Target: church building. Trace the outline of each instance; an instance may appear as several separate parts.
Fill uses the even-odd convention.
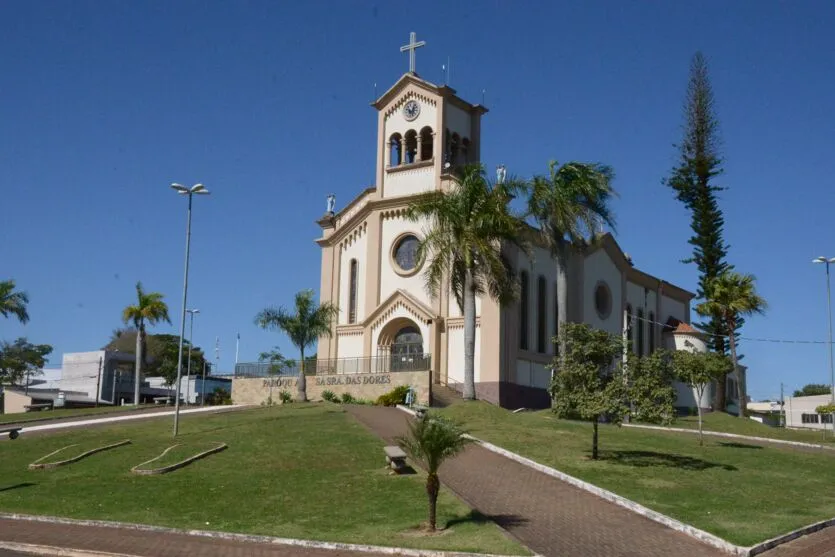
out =
[[[332,197],[326,215],[318,221],[323,233],[317,241],[322,250],[320,299],[339,306],[339,316],[333,326],[332,336],[319,338],[318,359],[333,362],[336,373],[364,373],[402,369],[431,371],[432,382],[459,390],[464,379],[464,318],[453,296],[448,290],[433,298],[427,292],[416,250],[430,223],[409,221],[404,214],[412,199],[427,191],[448,191],[456,185],[456,169],[465,164],[480,161],[482,119],[489,111],[458,96],[452,87],[430,83],[414,73],[414,35],[409,46],[412,68],[372,104],[377,116],[376,182],[336,212]],[[529,256],[511,246],[503,248],[514,266],[521,281],[519,301],[503,307],[486,295],[476,301],[475,377],[477,398],[509,408],[548,406],[549,365],[554,357],[553,337],[557,334],[557,264],[545,247],[533,246]],[[693,293],[637,269],[610,234],[605,234],[595,248],[574,255],[568,263],[568,318],[619,335],[626,329],[635,354],[647,354],[660,347],[704,349],[704,343],[689,325]],[[680,406],[695,406],[690,390],[680,388]],[[633,316],[631,328],[624,328],[626,314]]]

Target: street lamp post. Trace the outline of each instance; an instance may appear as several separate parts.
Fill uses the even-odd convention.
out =
[[[178,194],[188,196],[186,240],[185,262],[180,334],[178,353],[175,404],[174,423],[173,436],[178,435],[180,396],[182,369],[183,342],[185,330],[189,264],[191,228],[192,199],[194,195],[206,195],[210,192],[201,184],[197,184],[189,188],[180,184],[174,183],[170,186],[179,193]]]
[[[200,309],[188,309],[186,310],[190,315],[190,326],[189,349],[188,353],[187,376],[186,403],[187,405],[189,403],[190,395],[190,379],[191,357],[193,342],[193,338],[194,316],[200,313]]]
[[[826,270],[827,294],[828,322],[828,348],[830,369],[831,381],[830,385],[831,389],[831,399],[833,404],[835,404],[835,363],[833,363],[832,328],[831,288],[830,287],[830,273],[829,269],[830,263],[835,263],[835,258],[826,258],[822,256],[813,260],[813,263],[824,263]]]

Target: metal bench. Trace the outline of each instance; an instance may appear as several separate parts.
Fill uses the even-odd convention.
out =
[[[156,397],[153,399],[155,404],[166,404],[166,405],[170,404],[171,398],[172,397]]]
[[[384,450],[387,466],[390,466],[394,471],[399,473],[406,468],[405,460],[407,456],[405,452],[398,446],[385,446]]]
[[[39,410],[52,409],[53,405],[52,403],[43,403],[39,404],[32,404],[24,406],[24,410],[27,412],[35,410]]]
[[[22,428],[20,427],[9,427],[0,429],[0,434],[7,433],[10,439],[14,440],[18,437]]]

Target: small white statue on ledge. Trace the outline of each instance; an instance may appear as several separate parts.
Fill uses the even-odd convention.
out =
[[[327,207],[326,214],[330,216],[334,215],[335,203],[335,195],[331,193],[327,197]]]

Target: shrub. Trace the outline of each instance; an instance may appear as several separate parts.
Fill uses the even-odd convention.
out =
[[[690,416],[698,416],[698,408],[694,406],[695,407],[691,407],[688,409],[689,415]]]
[[[334,392],[329,390],[326,390],[322,392],[322,399],[329,402],[338,403],[340,402],[338,397],[337,396]]]
[[[409,386],[398,386],[391,391],[378,397],[376,404],[384,406],[393,406],[406,404],[407,395],[409,390]]]
[[[292,396],[289,391],[283,390],[279,392],[279,398],[282,404],[286,404],[292,402]]]
[[[341,398],[341,402],[344,404],[351,404],[356,403],[356,399],[349,393],[343,393]]]
[[[212,392],[206,396],[206,402],[210,405],[227,405],[232,404],[231,393],[223,388],[218,387]]]

